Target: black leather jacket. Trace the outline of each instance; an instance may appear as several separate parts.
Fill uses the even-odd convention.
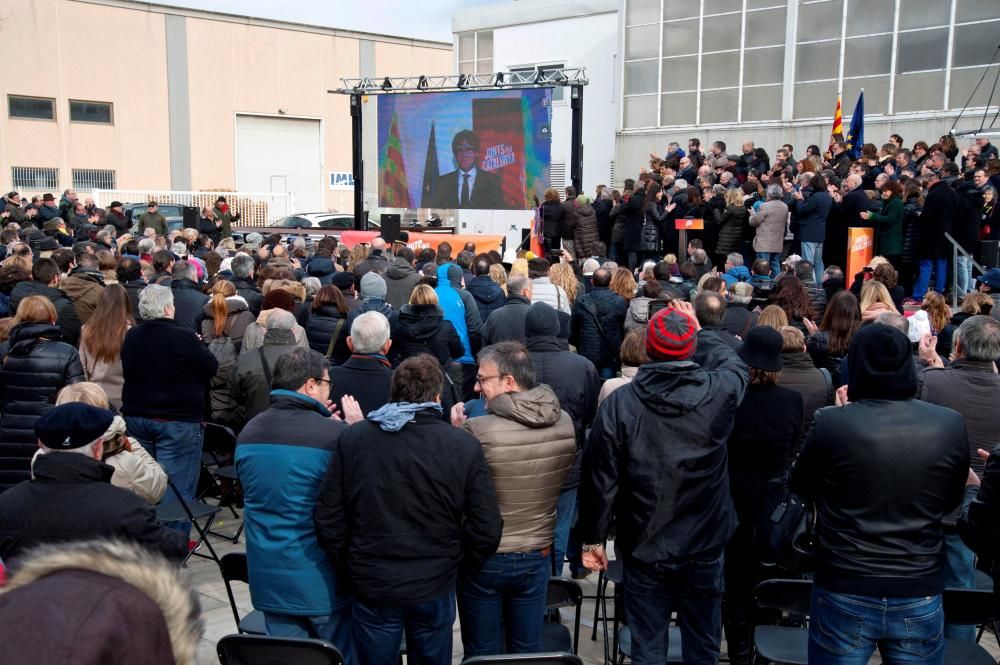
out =
[[[815,412],[814,423],[789,478],[789,488],[816,507],[817,565],[816,583],[829,591],[869,596],[912,597],[940,594],[944,588],[940,575],[943,543],[942,518],[959,505],[963,495],[970,459],[963,417],[953,410],[915,400],[864,399],[842,407],[828,407]]]

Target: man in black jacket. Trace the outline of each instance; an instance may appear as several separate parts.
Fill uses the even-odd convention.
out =
[[[204,308],[210,299],[199,287],[197,281],[197,272],[195,264],[183,260],[175,263],[172,272],[171,288],[174,296],[175,314],[174,320],[178,324],[199,333],[201,329],[201,323],[204,318]]]
[[[964,420],[956,411],[912,399],[917,383],[910,342],[902,332],[885,325],[869,325],[856,332],[849,351],[849,375],[845,406],[817,410],[813,425],[789,477],[788,487],[816,508],[817,569],[810,616],[809,662],[866,662],[877,645],[884,659],[893,662],[917,658],[922,662],[940,662],[944,647],[941,596],[944,586],[941,574],[943,548],[942,519],[959,505],[970,470],[970,458]],[[837,403],[845,404],[842,390]]]
[[[941,180],[940,174],[932,171],[925,178],[925,183],[928,187],[923,208],[917,223],[920,229],[917,256],[919,263],[919,274],[915,284],[912,299],[917,305],[921,304],[929,286],[932,269],[935,277],[935,291],[942,294],[946,285],[948,257],[952,251],[944,236],[951,232],[958,206],[958,196],[953,189]]]
[[[352,354],[342,365],[330,367],[330,399],[335,407],[343,412],[342,399],[346,394],[356,399],[364,416],[389,402],[392,371],[387,355],[392,344],[389,321],[380,312],[365,312],[353,320],[346,342]]]
[[[33,464],[34,479],[23,482],[0,495],[0,557],[9,561],[34,545],[92,538],[121,538],[133,541],[174,560],[182,560],[187,552],[186,538],[176,531],[165,528],[157,521],[154,508],[134,493],[109,484],[114,469],[102,462],[104,434],[111,426],[114,414],[109,411],[76,402],[55,407],[36,421],[34,428],[41,452]]]
[[[632,633],[632,661],[638,665],[661,665],[666,659],[667,626],[672,611],[677,610],[686,663],[718,662],[721,637],[721,604],[724,547],[735,530],[736,518],[729,488],[727,445],[737,408],[748,387],[748,369],[732,350],[709,331],[700,335],[692,304],[682,302],[654,314],[647,327],[646,350],[651,362],[641,367],[631,383],[612,392],[600,406],[585,449],[579,498],[583,564],[593,571],[607,567],[604,545],[614,515],[618,522],[616,549],[624,563],[626,612]]]
[[[547,384],[557,396],[561,408],[570,416],[576,432],[577,452],[574,462],[568,471],[557,506],[554,540],[555,574],[561,574],[564,559],[568,554],[572,572],[577,578],[585,574],[580,558],[579,542],[570,547],[570,530],[575,520],[577,494],[580,478],[580,464],[586,431],[596,413],[601,382],[594,364],[582,356],[564,349],[558,337],[560,330],[558,312],[546,303],[535,303],[529,308],[525,321],[526,345],[533,363],[537,382]]]
[[[263,295],[253,280],[254,270],[254,258],[248,254],[240,253],[232,259],[231,268],[234,277],[232,281],[237,290],[237,294],[247,302],[249,310],[257,317],[260,313],[263,300]]]
[[[425,355],[403,360],[393,376],[391,402],[341,434],[318,497],[314,515],[319,545],[327,552],[342,579],[350,578],[355,594],[353,637],[361,665],[390,665],[397,662],[400,640],[406,631],[408,655],[417,662],[444,663],[451,662],[457,576],[460,567],[475,574],[500,543],[502,524],[493,482],[480,444],[472,435],[443,421],[440,402],[444,378],[436,358]]]
[[[124,257],[119,260],[116,272],[117,280],[126,290],[131,306],[133,317],[136,322],[141,321],[141,316],[139,312],[139,299],[141,291],[148,285],[142,277],[140,262],[133,258]]]
[[[592,279],[593,287],[590,292],[579,297],[574,304],[572,311],[570,342],[575,345],[579,354],[592,362],[597,368],[601,379],[613,378],[620,366],[618,354],[622,340],[622,332],[628,305],[625,299],[610,289],[611,273],[609,269],[601,268],[594,272]]]
[[[481,329],[483,346],[488,346],[504,341],[518,341],[522,343],[526,343],[525,328],[525,318],[531,305],[532,293],[532,281],[525,275],[512,275],[507,282],[508,294],[506,300],[506,304],[495,311],[485,321]]]
[[[56,308],[57,316],[56,324],[63,336],[63,341],[77,346],[82,325],[75,307],[72,302],[64,292],[58,288],[63,274],[53,259],[44,258],[36,261],[32,267],[32,281],[19,283],[12,290],[10,296],[10,311],[15,312],[22,299],[31,296],[43,296],[49,299]]]
[[[160,464],[186,501],[194,498],[200,470],[207,392],[218,367],[218,361],[194,332],[174,322],[173,294],[169,288],[158,285],[149,285],[141,292],[139,306],[143,322],[126,332],[121,352],[123,376],[122,409],[129,431]],[[183,529],[189,533],[191,523],[184,523]]]

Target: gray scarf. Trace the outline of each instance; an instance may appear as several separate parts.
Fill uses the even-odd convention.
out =
[[[413,403],[407,402],[388,403],[380,408],[368,414],[367,419],[378,424],[383,431],[392,432],[397,432],[414,419],[416,413],[426,409],[433,409],[438,414],[444,414],[441,405],[436,402]]]

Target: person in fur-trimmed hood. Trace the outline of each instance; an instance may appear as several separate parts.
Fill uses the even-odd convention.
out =
[[[139,546],[119,541],[95,540],[40,546],[21,558],[6,586],[0,588],[0,642],[5,662],[44,665],[114,665],[140,662],[146,665],[194,665],[203,628],[197,596],[176,567],[163,558]]]

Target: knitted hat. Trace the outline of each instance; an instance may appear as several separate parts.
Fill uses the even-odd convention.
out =
[[[335,273],[332,279],[332,284],[342,291],[349,291],[355,288],[355,278],[353,272],[348,272],[339,272]]]
[[[646,341],[646,353],[653,361],[676,361],[687,360],[694,354],[697,343],[697,324],[692,318],[683,312],[671,307],[659,311],[649,320]]]
[[[364,274],[360,282],[360,295],[362,299],[367,298],[385,298],[387,291],[387,286],[384,279],[376,272],[371,271]]]
[[[848,354],[848,399],[853,402],[865,399],[906,399],[914,396],[917,388],[917,379],[912,354],[912,346],[906,335],[891,326],[875,324],[863,326],[853,337]]]
[[[558,316],[556,310],[546,303],[538,302],[530,306],[525,316],[525,321],[524,328],[526,337],[547,336],[558,337],[560,330],[560,325]]]

